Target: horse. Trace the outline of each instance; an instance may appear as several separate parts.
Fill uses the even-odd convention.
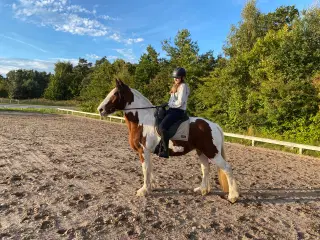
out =
[[[155,116],[156,108],[150,101],[137,90],[129,87],[122,80],[116,79],[116,87],[109,92],[104,100],[100,104],[97,109],[101,117],[109,115],[117,111],[123,111],[125,120],[129,133],[129,141],[130,147],[138,153],[142,167],[144,182],[142,187],[136,193],[137,196],[145,196],[151,193],[152,189],[152,173],[153,169],[151,156],[161,140],[156,128],[156,120]],[[209,164],[213,163],[217,165],[218,173],[218,178],[222,191],[228,194],[228,199],[231,203],[235,203],[239,197],[239,193],[236,181],[233,174],[231,165],[226,161],[226,157],[224,149],[224,136],[222,128],[219,125],[201,117],[190,117],[189,122],[189,136],[187,140],[174,140],[170,137],[169,148],[169,157],[181,156],[195,149],[200,161],[202,173],[202,181],[199,187],[194,188],[195,192],[201,192],[202,196],[208,194],[211,190],[209,179]]]

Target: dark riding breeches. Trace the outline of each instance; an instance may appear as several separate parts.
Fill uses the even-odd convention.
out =
[[[161,132],[168,131],[171,126],[178,121],[184,117],[185,111],[181,109],[171,108],[169,108],[165,117],[162,121],[160,125],[159,124],[159,129]]]

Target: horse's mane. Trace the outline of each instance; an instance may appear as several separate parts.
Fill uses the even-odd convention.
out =
[[[138,90],[131,88],[131,90],[134,94],[136,96],[141,99],[142,99],[152,106],[154,105],[149,101],[151,100],[148,99],[139,92]]]

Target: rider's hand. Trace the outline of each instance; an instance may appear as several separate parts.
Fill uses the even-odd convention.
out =
[[[160,105],[162,106],[160,107],[166,108],[164,107],[168,106],[168,103],[164,103]]]

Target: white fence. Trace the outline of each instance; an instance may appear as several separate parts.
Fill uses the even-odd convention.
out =
[[[19,100],[13,99],[0,98],[0,103],[7,103],[11,104],[16,103],[14,104],[18,104],[21,102]]]
[[[106,117],[101,117],[100,114],[86,112],[78,111],[69,109],[65,109],[59,108],[57,110],[66,112],[68,115],[69,113],[73,115],[75,113],[81,114],[85,116],[89,116],[88,115],[100,117],[100,119],[106,118],[110,120],[108,121],[112,121],[112,119],[116,119],[120,120],[121,123],[124,123],[125,121],[123,117],[114,116],[110,115]]]
[[[299,154],[303,154],[303,150],[308,150],[319,151],[320,153],[320,147],[294,143],[290,142],[281,141],[269,139],[243,135],[231,133],[226,133],[225,131],[224,135],[230,137],[238,138],[242,139],[251,140],[252,142],[252,146],[254,146],[255,142],[259,142],[268,143],[279,145],[296,148],[300,149],[299,150]],[[84,112],[67,109],[64,109],[58,108],[59,111],[63,111],[69,113],[69,112],[72,114],[77,113],[81,114],[85,116],[89,115],[96,116],[100,117],[101,120],[102,118],[100,114]],[[125,121],[123,117],[112,116],[110,115],[106,117],[104,117],[109,119],[109,121],[112,121],[112,119],[116,119],[121,121],[119,122],[123,122]]]

